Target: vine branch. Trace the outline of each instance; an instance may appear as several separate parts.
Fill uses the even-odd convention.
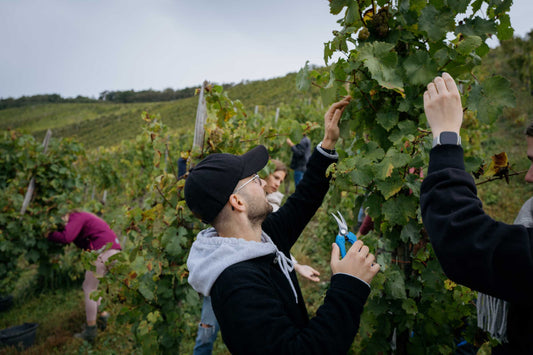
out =
[[[476,186],[478,186],[492,181],[499,180],[503,179],[505,177],[503,176],[499,176],[495,177],[492,177],[484,181],[477,183],[476,182]],[[507,177],[512,176],[519,175],[527,172],[527,170],[523,170],[525,171],[516,172],[511,174],[506,175]]]
[[[155,186],[157,190],[163,199],[165,203],[167,203],[170,207],[174,207],[168,200],[164,195],[157,184]]]

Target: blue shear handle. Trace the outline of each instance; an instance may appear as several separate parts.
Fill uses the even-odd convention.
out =
[[[353,244],[357,239],[356,235],[349,231],[345,238],[343,235],[342,237],[339,233],[336,237],[336,243],[339,247],[341,252],[341,259],[342,257],[343,259],[346,254],[346,248],[345,246],[346,240],[351,244]]]

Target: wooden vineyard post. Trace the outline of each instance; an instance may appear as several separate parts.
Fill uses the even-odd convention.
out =
[[[204,95],[205,89],[209,82],[204,81],[200,92],[196,117],[195,127],[195,131],[193,143],[193,151],[195,147],[199,147],[201,152],[203,150],[204,139],[205,133],[205,124],[207,117],[207,110],[206,103]]]
[[[21,212],[20,210],[21,215],[24,215],[28,207],[33,195],[35,187],[35,177],[31,177],[29,185],[22,205]],[[49,129],[48,129],[42,144],[44,148],[43,152],[46,154],[50,138],[52,134],[51,130]]]

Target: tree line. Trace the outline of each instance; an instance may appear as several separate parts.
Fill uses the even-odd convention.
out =
[[[57,94],[44,94],[29,96],[23,96],[19,98],[12,98],[0,99],[0,110],[34,105],[39,104],[62,103],[91,103],[101,101],[117,103],[129,103],[152,102],[169,101],[183,99],[195,96],[196,87],[189,87],[182,89],[176,90],[169,88],[159,91],[150,89],[138,91],[133,90],[117,91],[110,91],[106,90],[100,93],[97,99],[79,95],[74,98],[64,98]],[[235,84],[223,84],[224,89]]]

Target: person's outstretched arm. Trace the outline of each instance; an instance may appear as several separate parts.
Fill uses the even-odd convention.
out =
[[[359,328],[360,317],[365,303],[370,292],[369,284],[381,267],[375,263],[375,257],[361,241],[357,241],[351,247],[344,258],[340,260],[340,251],[337,245],[333,243],[331,257],[331,268],[333,275],[323,305],[318,309],[315,317],[307,321],[307,314],[303,305],[295,304],[293,293],[288,283],[277,266],[271,267],[272,263],[267,260],[242,262],[227,268],[218,278],[211,291],[213,306],[225,343],[232,354],[343,354],[347,353]]]
[[[441,144],[431,150],[427,177],[423,181],[421,189],[421,209],[423,222],[440,263],[447,276],[454,281],[487,294],[513,302],[527,303],[533,291],[533,230],[517,225],[509,225],[492,220],[483,210],[481,201],[477,198],[477,190],[472,176],[465,171],[462,146],[455,144]],[[435,138],[442,132],[455,132],[459,134],[462,121],[462,109],[460,95],[454,80],[449,74],[445,73],[428,85],[428,89],[424,94],[424,107],[428,122]]]

